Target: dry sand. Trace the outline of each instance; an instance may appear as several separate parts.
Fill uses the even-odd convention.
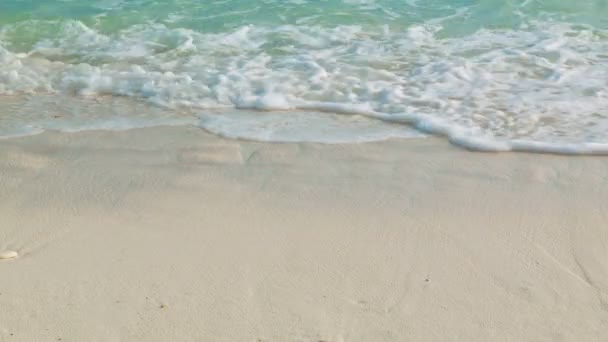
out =
[[[514,341],[606,341],[608,334],[608,158],[518,154],[487,154],[462,151],[433,138],[346,145],[270,144],[222,140],[198,129],[165,127],[116,132],[52,133],[0,141],[0,251],[18,251],[18,258],[0,260],[0,341]]]

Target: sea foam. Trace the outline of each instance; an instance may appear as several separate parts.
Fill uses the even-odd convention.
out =
[[[404,26],[342,24],[331,26],[304,23],[315,19],[277,25],[240,25],[218,32],[207,32],[178,26],[183,17],[174,15],[166,22],[146,22],[124,27],[111,32],[77,20],[32,20],[4,25],[0,31],[0,94],[11,96],[27,94],[54,94],[92,98],[117,96],[152,105],[164,114],[135,117],[126,114],[77,120],[76,113],[71,123],[65,122],[65,130],[93,127],[134,127],[167,123],[195,124],[219,134],[247,139],[333,142],[362,141],[433,134],[446,137],[453,143],[473,150],[492,151],[542,151],[556,153],[606,153],[608,56],[608,31],[593,26],[568,22],[558,18],[522,17],[518,25],[466,28],[449,23],[474,14],[472,8],[460,8],[443,16]],[[58,122],[49,123],[33,114],[26,114],[4,117],[3,136],[62,128]],[[338,135],[339,124],[349,120],[337,119],[335,114],[348,114],[385,123],[371,124],[373,134],[365,134],[363,125],[347,128]],[[389,11],[382,1],[348,3],[364,11]],[[27,45],[20,41],[26,26],[32,31],[47,30]],[[240,123],[234,114],[223,119],[217,115],[244,110]],[[333,126],[322,139],[318,133],[322,124]],[[298,133],[287,130],[281,133],[281,126],[297,125]],[[311,113],[308,128],[303,113]],[[319,119],[320,112],[329,115],[326,121]],[[422,2],[410,2],[411,7],[423,6]]]

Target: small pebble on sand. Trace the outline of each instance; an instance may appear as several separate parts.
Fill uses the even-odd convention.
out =
[[[6,251],[1,253],[0,254],[0,259],[10,259],[18,257],[18,253],[14,251]]]

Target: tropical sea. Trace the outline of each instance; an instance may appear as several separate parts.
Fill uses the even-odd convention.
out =
[[[608,154],[608,2],[601,0],[246,0],[193,1],[189,0],[1,0],[0,5],[0,138],[34,134],[47,130],[72,131],[95,129],[124,129],[162,125],[193,125],[226,137],[270,141],[356,142],[437,135],[472,150]]]

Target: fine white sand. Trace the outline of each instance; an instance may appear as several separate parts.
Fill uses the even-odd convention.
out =
[[[220,139],[193,127],[165,127],[116,132],[51,133],[0,141],[0,252],[17,251],[19,257],[0,260],[0,341],[273,341],[605,341],[608,335],[608,158],[506,153],[488,154],[463,151],[434,138],[345,145],[295,144],[268,144]]]

